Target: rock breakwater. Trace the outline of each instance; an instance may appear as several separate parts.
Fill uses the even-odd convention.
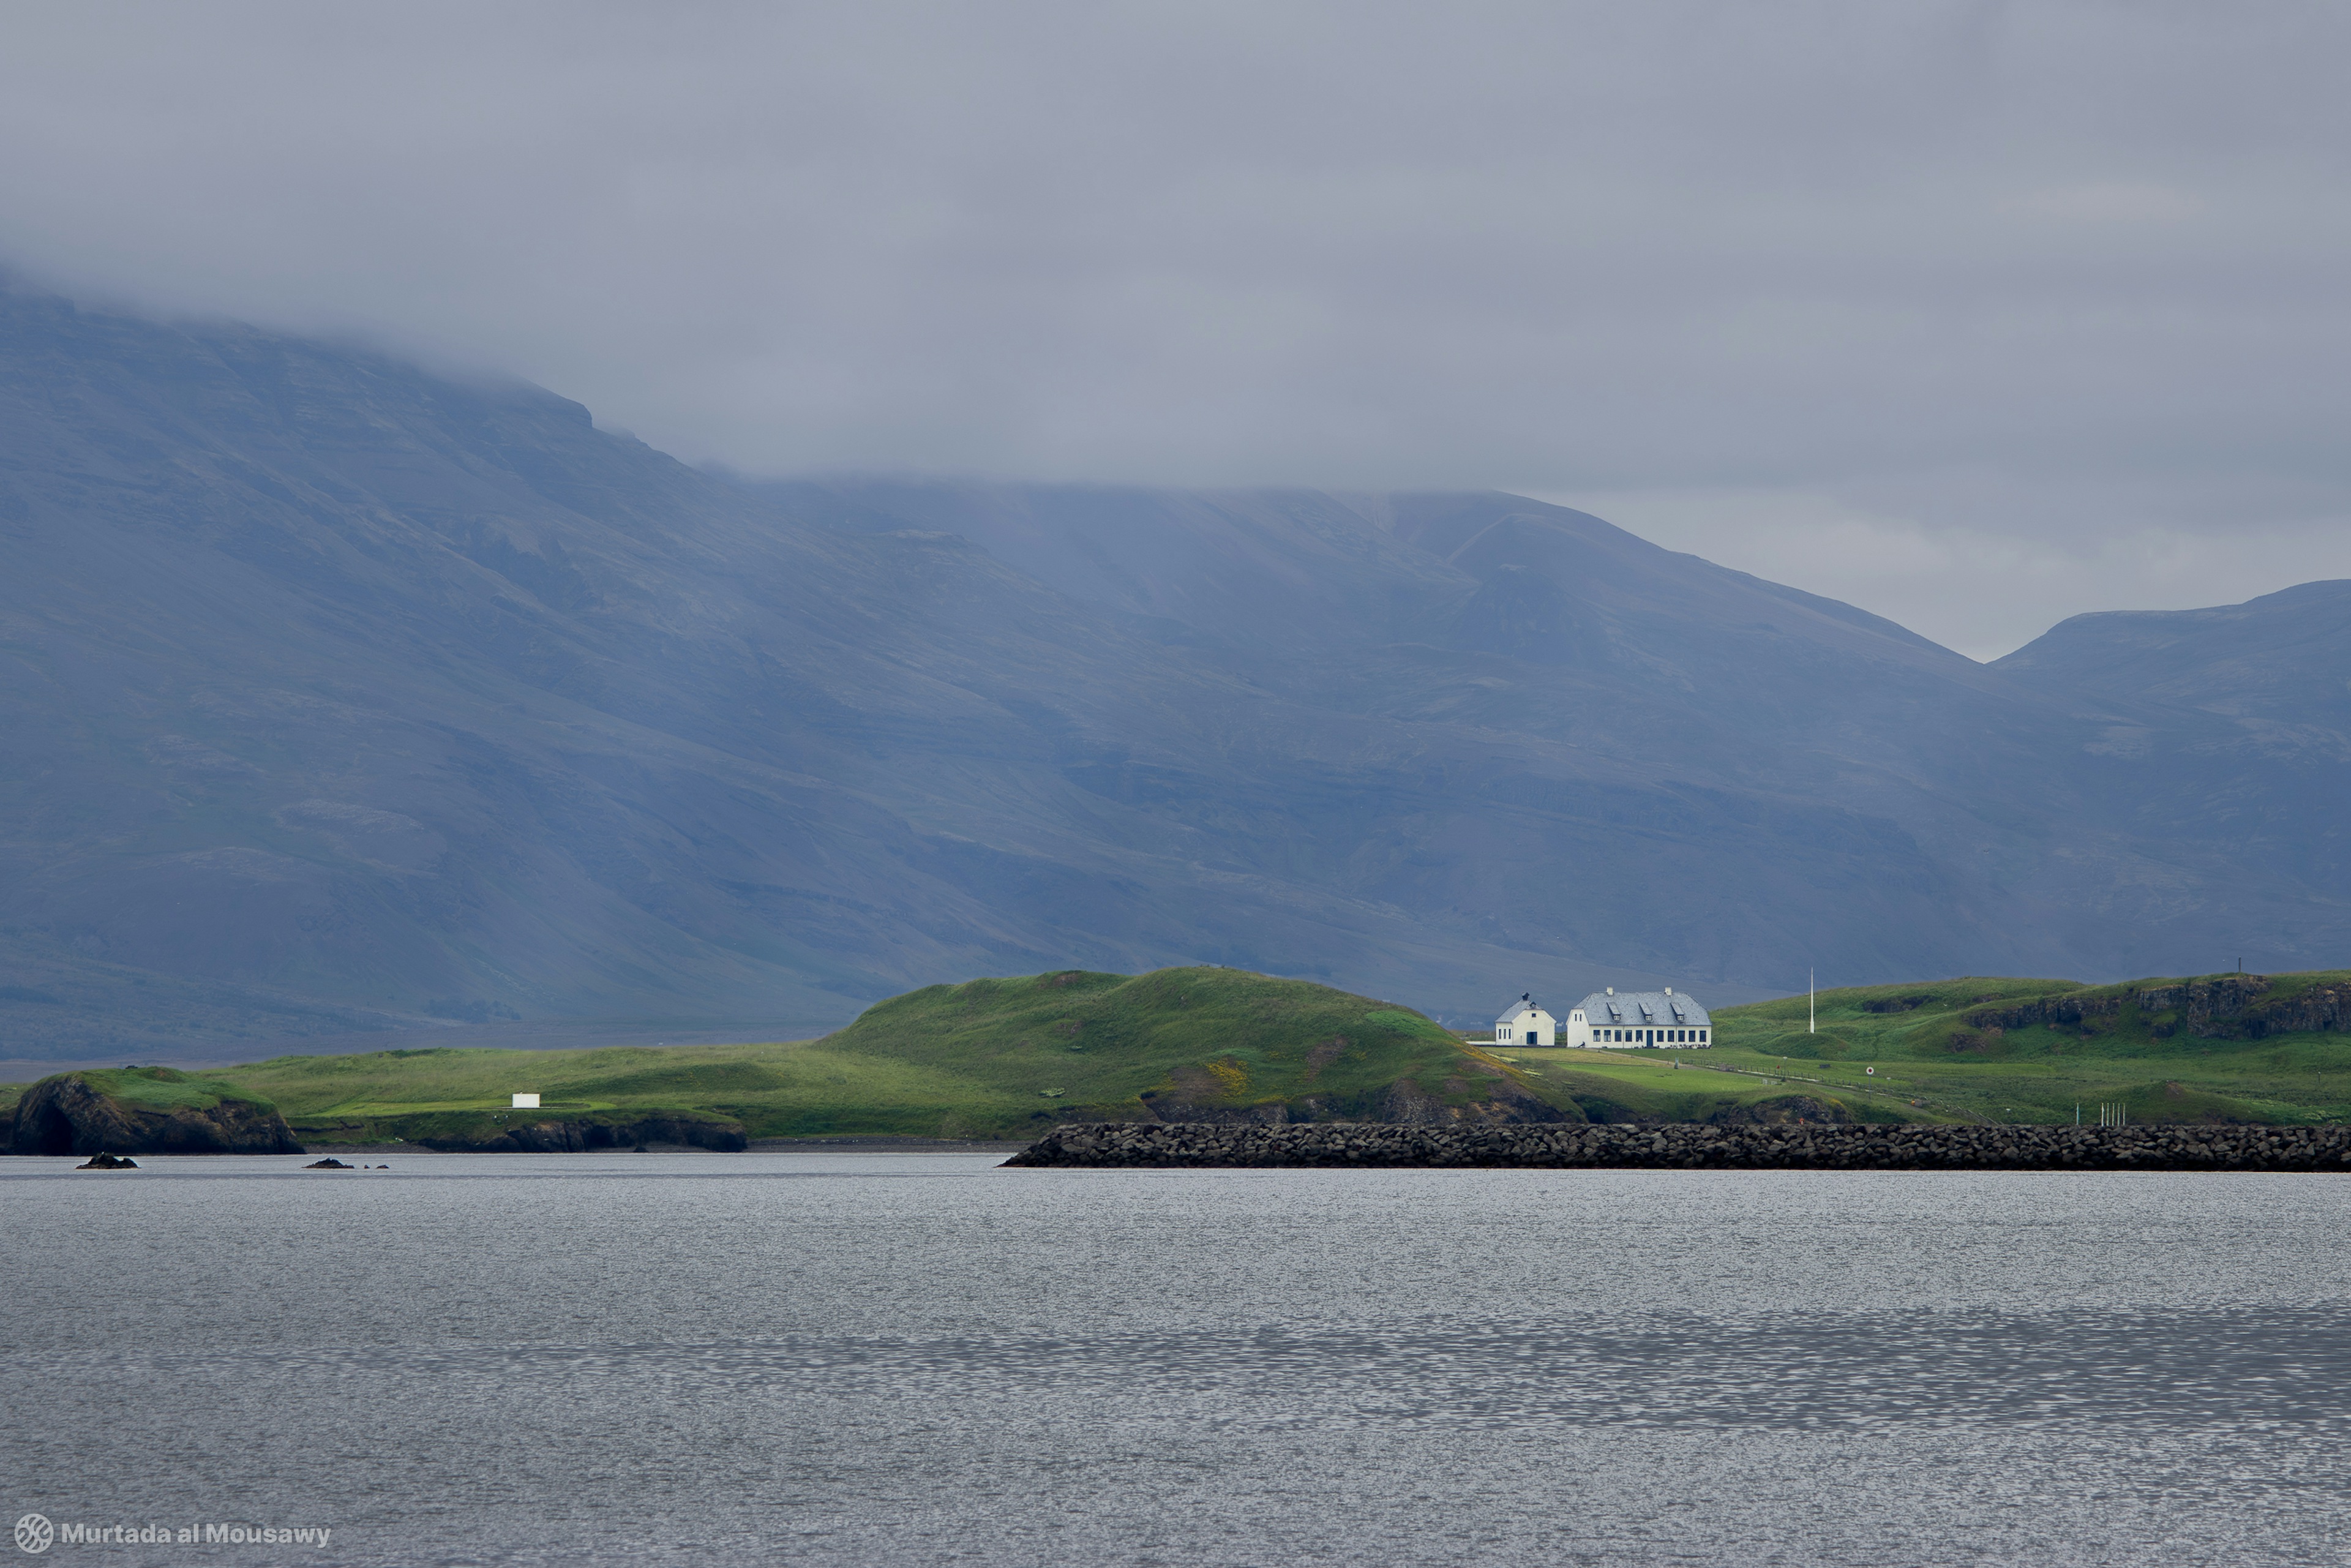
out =
[[[1436,1127],[1356,1124],[1268,1125],[1102,1124],[1060,1128],[1005,1163],[1026,1167],[1339,1167],[1698,1168],[1856,1170],[2073,1170],[2351,1172],[2351,1127],[2156,1125],[2117,1128],[2021,1125],[1716,1126],[1698,1124]]]

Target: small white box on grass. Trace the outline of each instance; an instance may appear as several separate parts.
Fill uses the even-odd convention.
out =
[[[515,1092],[512,1096],[512,1108],[540,1108],[540,1095],[536,1092]]]

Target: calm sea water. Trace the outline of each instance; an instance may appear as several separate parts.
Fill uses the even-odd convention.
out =
[[[0,1386],[0,1509],[85,1524],[331,1528],[329,1546],[56,1544],[47,1563],[2342,1563],[2351,1559],[2351,1177],[1610,1172],[1123,1173],[997,1171],[991,1155],[616,1155],[379,1157],[391,1172],[307,1174],[298,1159],[154,1159],[134,1176],[74,1175],[68,1160],[0,1159],[7,1367]]]

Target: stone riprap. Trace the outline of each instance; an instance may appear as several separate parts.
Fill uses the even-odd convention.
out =
[[[1283,1125],[1103,1124],[1064,1126],[1005,1163],[1026,1167],[1400,1167],[2142,1170],[2351,1172],[2351,1126],[2289,1127],[2188,1124],[2112,1127],[2014,1125],[1716,1126],[1699,1124],[1534,1125],[1445,1128],[1365,1124],[1304,1124]]]

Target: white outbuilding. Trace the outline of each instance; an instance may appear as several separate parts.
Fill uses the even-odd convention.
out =
[[[540,1108],[541,1101],[539,1093],[517,1092],[512,1094],[511,1108]]]
[[[1552,1015],[1532,1002],[1530,992],[1497,1019],[1493,1041],[1499,1046],[1552,1046],[1557,1043],[1556,1021]]]
[[[1711,1021],[1707,1010],[1689,997],[1668,987],[1658,992],[1616,993],[1613,987],[1589,996],[1570,1011],[1564,1031],[1567,1045],[1604,1049],[1669,1048],[1698,1048],[1711,1045]]]

